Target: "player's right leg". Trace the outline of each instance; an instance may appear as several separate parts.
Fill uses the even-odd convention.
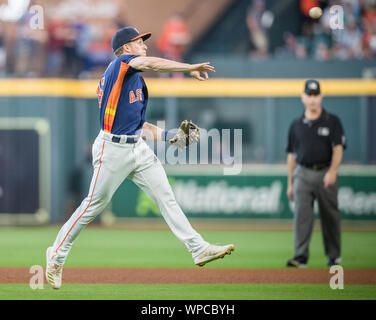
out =
[[[93,161],[94,171],[90,186],[89,192],[87,196],[60,230],[52,247],[49,248],[47,254],[47,265],[46,269],[50,271],[50,275],[46,274],[48,280],[49,277],[56,278],[54,282],[59,282],[59,272],[54,272],[63,266],[74,241],[82,230],[97,216],[103,211],[108,204],[116,190],[132,169],[131,163],[133,159],[127,159],[132,156],[132,152],[128,152],[132,145],[122,146],[118,146],[106,141],[97,138],[93,146]]]

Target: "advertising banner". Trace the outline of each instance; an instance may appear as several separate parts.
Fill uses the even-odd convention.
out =
[[[287,182],[286,175],[274,175],[258,173],[257,175],[245,174],[235,176],[211,175],[169,175],[169,181],[177,200],[185,214],[189,217],[206,218],[218,218],[289,219],[293,218],[293,202],[288,201],[286,194]],[[376,219],[376,175],[366,175],[342,174],[339,178],[340,185],[338,198],[342,219]],[[160,215],[160,211],[144,192],[139,189],[133,182],[126,180],[120,187],[113,198],[111,211],[114,218],[129,217],[150,217]],[[315,204],[315,214],[318,215],[317,204]]]

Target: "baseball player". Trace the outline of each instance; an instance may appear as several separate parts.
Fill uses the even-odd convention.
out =
[[[117,57],[109,65],[100,80],[97,90],[100,113],[100,121],[101,129],[92,147],[93,164],[94,170],[88,195],[60,230],[54,243],[46,252],[46,279],[54,289],[60,289],[62,282],[62,269],[73,243],[83,228],[102,212],[121,183],[128,178],[137,184],[157,205],[171,230],[179,240],[183,242],[187,249],[191,254],[195,264],[200,266],[231,253],[234,249],[234,245],[217,246],[209,244],[192,227],[176,201],[162,164],[142,138],[167,141],[180,149],[199,140],[199,128],[191,122],[183,121],[177,131],[166,131],[145,121],[148,94],[147,87],[139,72],[150,70],[158,72],[187,72],[194,78],[202,81],[208,79],[208,72],[216,72],[209,62],[197,64],[187,64],[159,58],[146,56],[147,47],[144,42],[150,37],[151,33],[140,34],[134,27],[125,27],[116,32],[111,42],[112,49]]]

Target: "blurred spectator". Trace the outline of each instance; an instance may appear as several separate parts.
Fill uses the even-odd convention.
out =
[[[362,39],[362,44],[363,54],[364,58],[371,58],[376,57],[376,2],[365,7],[362,19],[364,33]]]
[[[301,59],[306,59],[308,54],[307,52],[307,48],[305,44],[300,42],[298,42],[295,49],[296,58]]]
[[[250,35],[250,41],[253,48],[251,51],[251,57],[258,58],[264,58],[268,57],[269,53],[269,41],[267,31],[268,27],[269,29],[273,23],[274,18],[272,12],[265,10],[265,0],[253,0],[251,5],[248,9],[246,20],[247,25]]]
[[[34,15],[26,11],[17,23],[17,36],[15,44],[15,50],[14,54],[15,58],[15,75],[22,77],[38,77],[42,75],[44,66],[44,48],[47,38],[47,33],[43,30],[32,29],[30,26],[30,19]]]
[[[362,58],[362,34],[357,25],[356,21],[352,18],[348,20],[345,29],[337,33],[337,37],[334,41],[346,52],[346,59],[351,59],[355,58],[359,59]]]
[[[165,58],[172,59],[178,61],[182,61],[184,51],[186,46],[190,40],[190,35],[185,21],[182,15],[178,13],[174,13],[167,21],[164,26],[161,34],[157,41],[157,48]]]
[[[364,23],[375,27],[376,25],[376,1],[369,1],[369,4],[367,1],[365,5],[364,3],[363,18],[362,16]]]
[[[322,61],[326,61],[331,59],[331,54],[330,50],[328,46],[325,42],[319,42],[315,48],[314,57],[317,60]]]
[[[81,78],[94,78],[99,76],[104,70],[114,57],[111,47],[111,40],[114,33],[116,32],[117,26],[110,21],[103,21],[100,23],[88,23],[83,29],[80,40],[81,44],[79,44],[80,49],[79,50],[83,60],[84,64],[82,72],[80,75]]]
[[[61,73],[61,77],[77,77],[81,69],[81,60],[78,54],[77,50],[77,46],[80,33],[83,27],[77,19],[73,18],[66,19],[64,28],[62,54],[63,52],[63,61]]]
[[[375,26],[371,27],[368,28],[365,32],[362,39],[362,43],[363,57],[370,59],[371,58],[376,57],[376,23]]]
[[[333,58],[339,60],[344,60],[348,59],[348,54],[346,48],[341,45],[340,43],[336,42],[335,42],[332,47],[331,49]]]
[[[307,56],[307,50],[306,45],[305,45],[303,40],[298,38],[290,32],[285,32],[284,35],[284,46],[276,49],[275,56],[275,57],[283,59],[305,59]]]
[[[183,57],[186,47],[190,41],[190,34],[188,28],[183,16],[179,13],[174,13],[167,21],[164,26],[161,34],[157,40],[157,48],[160,52],[164,58],[173,60],[178,61],[182,61]],[[174,73],[172,75],[175,77],[182,77],[184,74]]]
[[[345,23],[347,19],[351,20],[360,21],[361,15],[361,5],[359,0],[343,0],[342,3],[344,9],[344,13],[345,21]]]
[[[47,26],[48,35],[47,52],[47,59],[45,65],[45,74],[48,76],[57,77],[60,73],[62,68],[63,62],[63,50],[65,39],[65,23],[61,17],[60,18],[57,11],[55,16],[54,14],[54,18],[49,20]]]
[[[310,38],[311,55],[314,59],[322,61],[330,60],[332,55],[331,53],[332,39],[332,34],[331,30],[326,29],[322,24],[317,23],[312,26],[312,32]]]
[[[4,76],[6,72],[6,56],[5,43],[5,39],[4,24],[1,20],[0,23],[0,77]]]
[[[279,58],[289,59],[297,57],[296,56],[296,49],[297,41],[295,36],[290,32],[285,32],[283,36],[284,40],[284,46],[281,48],[277,49],[275,55]]]

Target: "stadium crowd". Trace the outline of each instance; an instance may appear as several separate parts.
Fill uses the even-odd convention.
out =
[[[115,31],[124,25],[124,21],[120,17],[116,1],[107,2],[102,0],[88,0],[76,1],[70,0],[58,2],[36,1],[22,0],[29,4],[30,9],[34,3],[42,4],[43,11],[38,25],[34,27],[30,23],[38,23],[35,19],[35,13],[29,9],[24,11],[19,19],[9,16],[0,15],[3,21],[0,20],[0,72],[2,76],[29,77],[92,77],[98,68],[103,72],[103,66],[113,59],[113,54],[109,43]]]
[[[376,0],[330,0],[326,1],[312,0],[300,0],[301,30],[299,34],[294,34],[288,31],[283,33],[284,45],[271,52],[269,48],[269,30],[273,22],[273,16],[271,12],[266,9],[265,0],[251,0],[246,20],[249,31],[252,48],[250,53],[251,57],[260,58],[267,58],[271,56],[285,59],[291,58],[304,59],[311,58],[317,60],[324,61],[334,59],[344,60],[351,59],[371,59],[376,57]],[[343,9],[343,29],[332,30],[330,9],[336,5],[341,5]],[[315,6],[319,6],[323,8],[323,13],[321,18],[317,20],[312,19],[309,15],[309,9]],[[337,18],[341,21],[341,15]]]
[[[59,2],[37,1],[43,3],[44,14],[43,29],[30,29],[30,21],[34,16],[28,9],[17,19],[8,19],[4,11],[0,5],[0,77],[54,77],[97,78],[104,68],[114,57],[111,49],[110,42],[115,30],[127,24],[119,11],[122,1],[86,0],[77,1],[69,0]],[[283,32],[284,46],[271,50],[269,44],[268,33],[273,22],[273,17],[266,9],[265,0],[251,0],[245,23],[249,28],[252,45],[251,57],[262,58],[289,58],[327,60],[336,59],[370,59],[376,57],[376,0],[329,0],[324,2],[317,0],[300,0],[302,27],[300,34],[289,32]],[[344,9],[344,30],[331,30],[330,25],[330,6],[341,4]],[[322,18],[315,21],[308,17],[308,9],[313,5],[321,5],[324,10]],[[36,0],[22,0],[30,7]]]

